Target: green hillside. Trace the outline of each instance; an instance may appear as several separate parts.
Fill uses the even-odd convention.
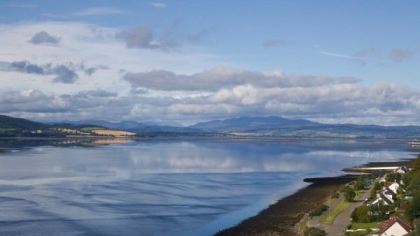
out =
[[[45,127],[45,125],[41,123],[35,122],[28,120],[20,118],[15,118],[7,116],[1,115],[0,116],[0,129],[34,129],[41,128]]]

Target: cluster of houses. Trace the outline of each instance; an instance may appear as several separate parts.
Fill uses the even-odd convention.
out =
[[[379,232],[372,235],[385,236],[402,236],[407,235],[413,231],[413,226],[409,223],[397,216],[391,216],[390,218],[379,225]],[[404,184],[401,179],[400,182],[394,182],[389,184],[385,184],[382,190],[378,193],[376,197],[369,205],[379,204],[381,203],[384,205],[391,205],[395,202],[398,192],[400,191],[404,192],[404,189],[400,186]],[[406,166],[395,168],[394,173],[405,174],[410,170]],[[385,178],[383,177],[378,181],[381,182],[386,183]]]
[[[400,188],[400,184],[396,182],[394,182],[388,186],[383,188],[381,192],[377,194],[377,198],[370,204],[373,205],[381,203],[385,205],[392,205],[394,202],[395,201],[398,190]]]
[[[392,205],[394,202],[396,198],[397,194],[400,189],[400,185],[404,184],[403,183],[400,179],[400,183],[396,182],[386,185],[383,188],[377,195],[376,199],[371,203],[369,203],[373,205],[377,204],[382,203],[385,205]],[[407,167],[403,166],[394,170],[394,172],[400,174],[404,174],[408,172],[409,171]],[[386,183],[385,177],[383,177],[378,181],[381,183]],[[405,191],[402,188],[401,191]]]

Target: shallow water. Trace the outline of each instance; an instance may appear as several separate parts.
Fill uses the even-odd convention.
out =
[[[0,234],[19,235],[209,235],[255,214],[279,198],[287,195],[304,186],[302,179],[308,177],[339,175],[342,168],[361,164],[372,161],[389,161],[409,157],[404,145],[380,143],[369,144],[363,143],[310,142],[216,141],[205,140],[191,141],[133,141],[126,143],[102,146],[88,145],[57,145],[33,143],[27,144],[0,141]]]

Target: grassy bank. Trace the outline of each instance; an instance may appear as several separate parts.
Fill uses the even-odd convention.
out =
[[[329,225],[331,225],[334,221],[337,216],[351,205],[351,203],[344,200],[343,200],[325,217],[322,221],[322,223]]]

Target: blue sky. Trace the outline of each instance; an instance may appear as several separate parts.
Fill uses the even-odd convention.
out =
[[[163,123],[173,119],[180,123],[216,118],[244,115],[257,111],[251,106],[282,107],[278,110],[268,109],[260,112],[265,115],[280,115],[334,122],[374,123],[379,115],[387,123],[415,123],[420,105],[417,95],[420,88],[419,56],[420,50],[420,15],[418,11],[420,4],[416,1],[300,1],[173,1],[63,1],[52,0],[48,1],[0,1],[0,24],[4,27],[3,34],[10,36],[2,41],[12,47],[20,47],[9,43],[21,37],[29,37],[26,32],[45,32],[53,38],[59,39],[54,47],[48,42],[30,45],[25,51],[0,55],[0,60],[7,68],[10,63],[24,61],[32,65],[43,66],[56,62],[56,66],[82,65],[87,64],[110,68],[115,74],[108,73],[102,81],[91,74],[88,79],[78,74],[76,83],[53,83],[60,80],[40,86],[36,85],[36,73],[10,68],[4,70],[4,76],[19,73],[32,83],[31,87],[51,99],[98,89],[118,94],[118,98],[130,99],[131,109],[118,115],[123,119],[153,120],[158,114],[133,113],[138,100],[151,99],[182,99],[173,104],[169,100],[161,103],[162,113],[173,115],[162,118]],[[360,115],[343,119],[346,115],[332,111],[317,112],[335,101],[328,101],[324,104],[305,104],[306,101],[282,101],[284,91],[278,91],[277,95],[266,95],[274,92],[252,80],[247,80],[249,74],[259,74],[260,80],[269,79],[268,72],[277,74],[279,79],[307,78],[309,85],[313,77],[352,79],[356,90],[375,93],[386,87],[396,93],[396,89],[409,91],[410,96],[400,101],[377,101],[369,107],[347,107]],[[207,78],[206,71],[215,72],[214,68],[223,68],[223,73],[235,71],[233,77],[226,78],[228,87],[222,85],[213,91],[187,89],[182,86],[175,89],[159,89],[159,85],[151,84],[147,72],[162,70],[173,73],[179,84],[185,83],[185,77]],[[203,101],[218,93],[234,92],[235,86],[248,86],[248,103],[241,100],[241,107],[224,100],[212,106],[218,106],[212,114],[202,114],[198,106],[210,106],[208,102]],[[79,110],[62,114],[43,111],[29,113],[23,109],[4,109],[6,113],[17,115],[28,115],[41,119],[79,119],[92,117]],[[30,89],[27,83],[15,84],[3,89],[8,92],[21,92]],[[54,76],[59,69],[49,68],[42,76]],[[127,79],[130,73],[137,73],[136,82]],[[141,90],[149,95],[133,95],[133,90]],[[312,105],[312,108],[297,108],[299,104]],[[95,28],[95,35],[90,35],[86,28]],[[181,104],[186,105],[180,111],[172,107]],[[100,56],[108,51],[109,61]],[[118,52],[114,63],[111,52]],[[76,51],[77,47],[89,47],[83,51]],[[213,84],[211,80],[202,79],[203,83]],[[281,90],[283,83],[273,83]],[[47,52],[44,57],[40,51],[40,47]],[[116,48],[126,43],[126,49]],[[235,76],[246,77],[243,82]],[[332,88],[318,88],[325,92]],[[257,90],[253,96],[249,88]],[[352,99],[373,99],[357,97]],[[144,87],[142,82],[151,86]],[[18,35],[15,29],[21,29]],[[234,86],[232,80],[238,81]]]

